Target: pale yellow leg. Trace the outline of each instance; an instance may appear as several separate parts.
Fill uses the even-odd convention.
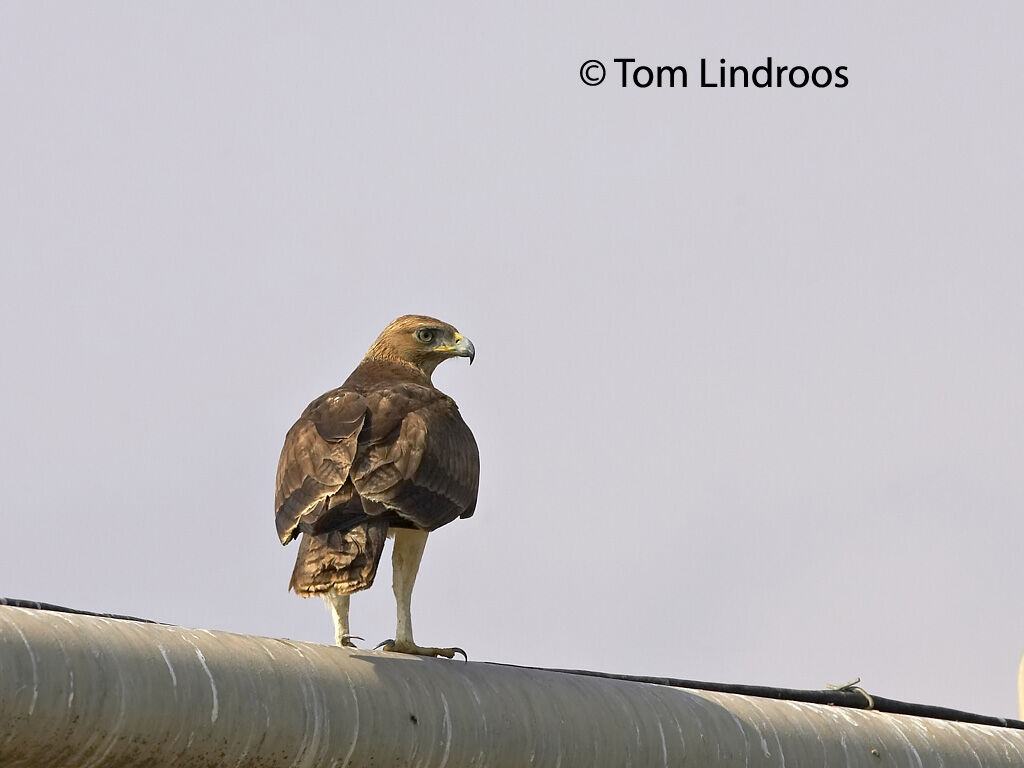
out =
[[[453,658],[456,653],[466,656],[465,652],[458,647],[446,648],[422,647],[414,644],[411,614],[411,597],[428,534],[423,530],[403,528],[394,528],[393,568],[393,589],[396,600],[397,612],[397,623],[395,639],[387,641],[379,646],[388,651],[418,655]]]
[[[352,640],[363,638],[349,634],[349,617],[350,595],[333,592],[326,592],[323,597],[332,615],[334,623],[336,644],[343,647],[356,647]]]

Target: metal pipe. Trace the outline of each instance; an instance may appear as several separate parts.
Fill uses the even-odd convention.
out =
[[[129,766],[464,766],[520,768],[527,765],[592,768],[636,766],[913,766],[1024,766],[1024,731],[734,694],[707,692],[518,668],[399,656],[291,641],[0,606],[0,766],[124,767]]]

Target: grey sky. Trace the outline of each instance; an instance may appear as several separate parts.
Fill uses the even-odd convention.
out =
[[[404,312],[430,313],[454,324],[477,344],[477,364],[445,363],[434,381],[457,400],[481,447],[483,470],[477,516],[442,529],[429,541],[412,607],[420,643],[465,646],[472,658],[810,688],[861,676],[869,692],[1014,716],[1016,666],[1023,648],[1024,424],[1021,22],[1021,4],[623,3],[262,4],[0,3],[0,313],[3,523],[0,593],[211,628],[329,642],[333,628],[323,605],[285,592],[295,550],[278,545],[272,518],[273,474],[284,433],[310,399],[343,381],[383,325]],[[578,67],[588,58],[695,67],[701,57],[754,67],[770,54],[777,65],[847,66],[851,85],[838,89],[643,89],[582,85]],[[374,589],[353,599],[353,631],[376,643],[394,632],[390,573],[383,567]]]

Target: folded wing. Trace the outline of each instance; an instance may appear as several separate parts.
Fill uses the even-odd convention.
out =
[[[424,387],[429,397],[420,392],[409,398],[410,406],[392,438],[360,449],[351,470],[351,478],[356,491],[363,499],[382,504],[412,526],[431,531],[459,517],[471,517],[475,508],[478,488],[479,456],[476,442],[453,401],[442,393]]]
[[[327,393],[311,403],[287,434],[278,465],[275,502],[277,530],[282,543],[287,543],[300,533],[300,528],[316,527],[330,507],[332,497],[340,494],[345,488],[345,495],[351,498],[351,483],[346,487],[351,467],[358,450],[359,436],[367,416],[367,402],[360,394],[339,389]],[[335,499],[340,502],[348,499]]]

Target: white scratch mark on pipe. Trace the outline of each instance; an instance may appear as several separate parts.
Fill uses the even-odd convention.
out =
[[[847,743],[846,732],[840,729],[839,731],[840,739],[840,745],[843,752],[845,763],[850,764],[850,760]],[[838,718],[834,718],[833,722],[837,725],[839,725]]]
[[[443,692],[440,695],[443,708],[444,718],[443,722],[444,726],[445,749],[440,766],[442,768],[447,765],[450,753],[452,738],[452,725],[448,701]]]
[[[172,684],[176,692],[177,682],[176,674],[170,661],[169,658],[166,647],[162,644],[158,644],[158,648],[164,660],[170,674],[172,680]]]
[[[749,767],[750,759],[750,755],[751,741],[743,726],[743,722],[737,714],[731,709],[725,710],[735,724],[739,732],[740,736],[738,740],[743,746],[744,750],[744,765]]]
[[[68,691],[67,708],[70,710],[73,704],[75,694],[74,685],[74,665],[68,653],[67,647],[61,638],[57,636],[56,641],[59,647],[64,661],[64,665],[68,673]]]
[[[28,715],[32,715],[36,705],[38,697],[38,670],[37,659],[30,643],[17,623],[12,622],[11,624],[19,635],[25,646],[30,658],[33,678],[32,697],[28,710]]]
[[[977,737],[984,743],[986,731],[975,724],[965,724],[965,726],[958,734],[961,739],[980,768],[984,768],[982,761],[972,740],[968,738],[968,734]]]
[[[119,691],[117,699],[119,708],[117,720],[108,730],[108,737],[105,742],[105,749],[92,760],[82,764],[83,768],[92,768],[92,766],[105,766],[107,758],[123,737],[122,730],[125,722],[127,709],[127,688],[122,665],[115,665],[114,670],[117,676]],[[97,659],[100,653],[97,651]]]
[[[903,728],[910,728],[916,721],[899,718],[890,718],[888,722],[893,732],[904,742],[906,753],[913,756],[913,760],[919,768],[923,768],[923,763],[920,755],[915,748],[912,741],[905,732]]]
[[[356,687],[348,671],[343,668],[341,669],[347,680],[353,701],[354,722],[352,728],[352,742],[347,753],[340,764],[341,768],[348,766],[356,748],[359,735],[360,724],[359,699],[356,693]]]
[[[1004,743],[1006,745],[1010,745],[1008,747],[1004,746],[1004,752],[1009,759],[1009,747],[1012,747],[1017,754],[1018,758],[1017,763],[1024,764],[1024,756],[1022,756],[1021,752],[1016,743],[1011,740],[1001,731],[997,731],[997,734]]]
[[[661,721],[657,720],[657,725],[659,733],[664,766],[668,767],[668,761],[667,746],[663,727]]]
[[[217,688],[214,679],[206,661],[205,657],[199,648],[195,648],[196,654],[210,682],[212,695],[212,700],[211,723],[216,723],[219,711]]]
[[[779,756],[779,764],[780,768],[785,768],[785,753],[779,733],[774,723],[772,718],[765,714],[754,700],[748,698],[748,700],[754,708],[756,710],[761,713],[764,726],[771,729],[773,735],[774,735],[777,747],[777,752]]]
[[[476,705],[476,711],[479,718],[479,722],[482,732],[475,735],[477,743],[480,743],[480,748],[471,764],[474,766],[486,766],[486,753],[484,747],[488,742],[488,728],[485,709],[473,683],[471,679],[466,679],[465,684]]]

